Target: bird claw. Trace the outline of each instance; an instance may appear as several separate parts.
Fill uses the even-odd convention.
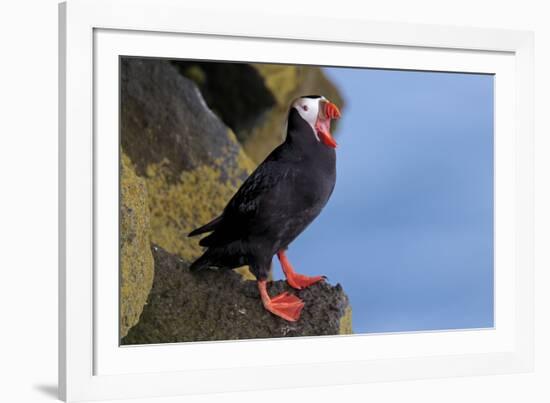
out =
[[[300,274],[296,272],[290,263],[287,258],[284,250],[280,250],[277,254],[282,268],[285,275],[287,279],[288,284],[292,287],[299,290],[306,288],[320,281],[326,280],[326,276],[315,276],[311,277]]]

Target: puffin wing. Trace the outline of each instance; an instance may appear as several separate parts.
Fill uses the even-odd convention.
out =
[[[260,234],[272,225],[272,220],[278,218],[273,216],[279,201],[282,196],[289,193],[285,191],[287,179],[290,173],[290,168],[287,164],[267,159],[248,177],[227,205],[216,224],[213,232],[198,243],[202,246],[221,246],[237,240]]]
[[[222,221],[223,217],[224,216],[219,216],[214,219],[208,223],[192,231],[188,234],[188,237],[192,237],[201,234],[215,230],[218,224]]]

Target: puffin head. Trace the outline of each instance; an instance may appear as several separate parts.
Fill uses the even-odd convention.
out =
[[[296,99],[292,104],[291,108],[296,109],[302,119],[310,125],[317,140],[329,147],[336,148],[337,144],[330,132],[330,126],[331,120],[340,118],[341,114],[337,106],[333,103],[329,101],[324,97],[319,95],[307,95]]]

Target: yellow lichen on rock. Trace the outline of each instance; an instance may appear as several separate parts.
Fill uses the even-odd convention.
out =
[[[249,266],[243,266],[234,270],[243,277],[243,280],[256,280],[255,276],[251,273],[248,267]]]
[[[272,93],[277,102],[275,106],[268,112],[263,124],[255,127],[247,137],[243,145],[246,152],[256,163],[260,163],[270,152],[284,140],[284,125],[288,108],[288,104],[295,94],[298,83],[298,72],[297,67],[293,66],[258,64],[254,66],[264,78],[266,86]]]
[[[340,320],[339,334],[344,335],[349,334],[353,334],[352,321],[352,310],[351,306],[348,305],[345,310],[344,314]]]
[[[195,228],[208,222],[220,214],[225,204],[233,194],[235,188],[231,183],[220,181],[220,172],[213,167],[202,166],[194,170],[182,172],[178,181],[174,184],[169,181],[161,163],[157,165],[149,165],[147,169],[147,186],[149,194],[149,204],[151,215],[152,242],[159,245],[168,251],[179,255],[185,260],[190,261],[195,259],[201,254],[202,248],[198,245],[197,238],[188,238],[187,234]]]
[[[170,161],[164,161],[158,164],[151,164],[147,167],[145,180],[147,185],[151,224],[152,242],[170,252],[178,255],[187,262],[191,262],[202,254],[203,248],[199,246],[197,238],[189,238],[187,233],[207,223],[222,213],[224,207],[234,194],[241,182],[240,178],[245,178],[252,170],[254,165],[241,150],[233,163],[233,168],[224,164],[223,158],[218,159],[210,165],[203,165],[188,171],[182,171],[177,181],[171,180],[168,166]],[[228,134],[232,141],[236,141],[234,134],[230,130]]]
[[[299,85],[299,66],[287,65],[265,64],[255,64],[254,66],[264,79],[265,84],[272,93],[277,101],[278,104],[285,104],[289,99],[293,97],[296,89]]]
[[[154,263],[150,245],[150,229],[147,192],[145,181],[136,175],[130,160],[126,155],[122,153],[121,164],[121,181],[120,186],[121,194],[120,217],[120,270],[121,274],[120,321],[120,329],[121,337],[125,336],[130,328],[137,323],[142,312],[153,283],[154,271]]]

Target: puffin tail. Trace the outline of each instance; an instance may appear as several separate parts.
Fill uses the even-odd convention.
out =
[[[213,231],[222,220],[223,216],[223,215],[216,218],[203,226],[200,227],[192,231],[188,234],[188,237],[190,237]]]

